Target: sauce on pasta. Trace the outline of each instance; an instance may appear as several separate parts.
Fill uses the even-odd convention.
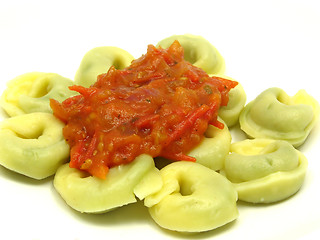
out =
[[[55,116],[66,123],[63,134],[71,149],[70,156],[70,167],[80,169],[100,178],[105,178],[109,168],[133,161],[138,155],[145,153],[155,157],[160,156],[176,161],[196,161],[193,157],[186,155],[190,150],[200,143],[209,123],[222,129],[224,125],[217,120],[218,109],[228,104],[228,93],[230,89],[236,86],[237,82],[218,77],[210,77],[201,69],[196,67],[184,60],[183,49],[177,40],[167,49],[157,48],[152,45],[148,46],[147,53],[132,62],[130,66],[122,70],[111,67],[107,73],[99,75],[95,84],[88,88],[76,85],[69,88],[80,93],[61,102],[54,100],[49,101]]]

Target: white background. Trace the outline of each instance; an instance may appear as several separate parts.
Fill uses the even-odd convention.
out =
[[[54,72],[72,79],[84,54],[93,47],[102,46],[115,46],[125,49],[135,57],[140,57],[146,50],[148,44],[154,44],[166,37],[176,34],[190,33],[204,36],[220,51],[226,62],[226,74],[240,82],[246,90],[249,101],[267,88],[275,86],[282,88],[291,96],[300,89],[304,89],[319,101],[320,35],[320,10],[316,0],[288,1],[283,0],[265,1],[185,1],[126,1],[122,0],[106,1],[15,1],[0,1],[0,86],[2,92],[7,81],[21,74],[33,71]],[[88,215],[78,213],[69,208],[55,191],[52,184],[52,178],[41,181],[36,181],[11,172],[0,166],[0,238],[13,239],[197,239],[314,239],[320,228],[320,198],[318,194],[320,181],[319,144],[320,132],[318,123],[305,143],[300,149],[309,159],[309,168],[303,187],[297,194],[285,201],[269,205],[254,205],[239,203],[240,217],[234,222],[216,230],[196,235],[183,235],[163,230],[155,224],[141,202],[124,207],[104,215]],[[239,137],[239,132],[233,128],[232,132],[235,142]]]

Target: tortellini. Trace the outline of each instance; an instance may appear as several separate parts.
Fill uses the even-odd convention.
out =
[[[239,119],[239,116],[245,105],[246,101],[246,94],[242,86],[239,82],[238,85],[230,90],[229,93],[229,100],[227,106],[222,106],[219,110],[219,117],[226,123],[228,127],[231,127],[237,124]],[[231,78],[223,76],[224,78],[231,79]]]
[[[81,85],[85,87],[89,87],[96,82],[97,76],[108,71],[111,66],[113,66],[117,69],[122,69],[130,65],[131,61],[134,59],[132,55],[126,51],[120,48],[116,47],[106,46],[98,47],[94,48],[87,52],[83,58],[77,71],[75,77],[75,82],[77,85]]]
[[[166,229],[182,232],[199,232],[211,230],[226,224],[232,221],[238,217],[238,212],[236,204],[237,200],[237,193],[231,182],[218,173],[197,163],[187,162],[173,162],[160,170],[163,181],[163,187],[156,193],[145,198],[144,203],[149,208],[149,212],[151,216],[157,224]]]
[[[287,141],[267,139],[249,139],[242,141],[231,144],[231,154],[226,157],[223,173],[234,185],[238,192],[239,199],[247,202],[258,203],[267,203],[279,201],[289,197],[299,190],[303,183],[307,169],[307,159]]]
[[[162,181],[158,170],[155,169],[153,158],[151,156],[143,154],[137,157],[133,162],[111,168],[108,173],[105,180],[90,175],[77,169],[71,168],[66,164],[60,167],[57,172],[54,179],[54,187],[69,206],[78,211],[89,213],[101,213],[106,212],[121,206],[136,202],[135,194],[141,199],[159,190],[162,186]]]
[[[62,129],[65,125],[49,113],[38,113],[33,113],[21,115],[6,119],[0,123],[0,137],[1,141],[0,148],[0,164],[9,169],[32,178],[38,179],[42,179],[54,174],[59,166],[60,166],[68,160],[69,154],[69,147],[62,134]]]
[[[164,39],[160,41],[157,45],[163,48],[167,48],[177,39],[181,45],[184,49],[184,56],[185,60],[189,62],[195,66],[201,68],[209,74],[220,74],[224,73],[225,69],[225,62],[223,58],[215,47],[207,40],[203,37],[189,34],[182,35],[174,35],[170,37]]]
[[[196,158],[196,162],[214,170],[220,170],[223,166],[225,157],[228,155],[230,149],[231,141],[231,135],[227,126],[224,124],[224,128],[220,129],[209,124],[207,131],[205,132],[203,141],[187,154],[195,158]],[[218,120],[223,123],[224,123],[221,119]]]
[[[270,88],[261,93],[257,98],[245,106],[239,118],[241,128],[248,136],[255,138],[267,138],[285,140],[289,142],[296,147],[300,146],[305,140],[314,126],[318,118],[319,112],[319,105],[315,99],[309,95],[303,90],[298,91],[293,97],[288,96],[281,88]]]
[[[29,73],[23,74],[10,81],[7,85],[7,89],[3,92],[0,103],[2,107],[6,112],[10,116],[15,116],[28,113],[37,112],[45,112],[52,113],[52,109],[50,107],[49,99],[53,98],[58,101],[62,101],[71,96],[76,94],[67,88],[72,85],[73,85],[73,81],[54,73],[31,72]]]

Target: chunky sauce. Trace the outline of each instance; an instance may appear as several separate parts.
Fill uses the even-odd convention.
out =
[[[225,106],[228,101],[228,91],[238,84],[236,82],[217,77],[210,77],[202,70],[185,61],[183,57],[183,47],[176,41],[167,49],[157,48],[150,45],[146,54],[132,62],[130,66],[122,70],[117,70],[112,66],[107,73],[99,75],[96,83],[89,88],[74,85],[70,89],[81,93],[60,103],[55,100],[50,100],[54,115],[66,123],[63,134],[71,148],[70,167],[80,169],[100,178],[105,178],[109,168],[133,161],[136,156],[145,153],[154,157],[161,156],[175,161],[180,160],[195,161],[195,159],[186,155],[191,149],[200,143],[209,123],[221,128],[224,126],[217,119],[218,110],[220,106]]]

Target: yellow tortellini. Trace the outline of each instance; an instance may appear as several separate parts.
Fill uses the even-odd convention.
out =
[[[77,71],[75,77],[75,83],[82,86],[89,87],[96,82],[98,75],[108,72],[109,68],[113,66],[117,69],[122,69],[130,65],[132,60],[134,59],[132,55],[126,51],[122,49],[117,47],[107,46],[99,47],[94,48],[87,52],[83,58]]]
[[[239,116],[245,105],[246,101],[246,94],[242,86],[239,82],[238,85],[230,90],[229,93],[229,100],[227,106],[224,106],[219,109],[219,117],[226,123],[228,127],[231,127],[237,124],[239,119]],[[222,77],[233,80],[230,78],[225,76],[222,76]]]
[[[209,125],[202,142],[187,154],[196,159],[196,163],[183,161],[169,163],[159,157],[159,170],[155,166],[155,161],[150,155],[142,154],[130,163],[110,168],[105,180],[95,177],[84,171],[69,167],[69,147],[62,134],[64,124],[54,117],[48,99],[54,99],[60,102],[76,94],[67,88],[74,84],[90,87],[96,82],[98,75],[107,72],[112,65],[118,70],[127,67],[134,59],[132,55],[120,48],[107,46],[94,48],[85,54],[76,73],[74,82],[57,74],[51,73],[32,72],[19,76],[8,83],[8,87],[2,94],[0,105],[11,118],[3,120],[0,124],[0,164],[9,169],[35,179],[42,179],[55,174],[53,182],[55,189],[71,208],[84,213],[104,213],[119,207],[136,202],[137,198],[143,200],[153,220],[162,228],[180,232],[200,232],[212,230],[235,220],[238,216],[237,200],[253,203],[269,203],[283,200],[295,194],[302,186],[307,169],[308,163],[304,155],[293,147],[299,147],[305,140],[317,121],[320,109],[316,100],[301,89],[295,96],[289,97],[281,88],[269,88],[246,106],[246,94],[241,84],[230,90],[228,105],[219,109],[218,120],[224,124],[223,130]],[[225,61],[215,47],[203,37],[189,34],[171,36],[160,41],[157,45],[167,49],[177,39],[184,49],[184,59],[210,74],[233,80],[223,74],[225,70]],[[256,139],[238,142],[231,144],[231,135],[228,129],[239,122],[242,130],[249,136]]]
[[[0,123],[0,137],[1,141],[0,148],[0,164],[9,169],[32,178],[38,179],[42,179],[54,174],[59,166],[60,166],[68,160],[69,154],[69,147],[62,134],[63,123],[58,120],[50,113],[33,113],[21,115],[6,119]]]
[[[197,163],[187,162],[173,162],[160,170],[163,181],[163,186],[160,191],[146,197],[144,203],[149,209],[150,215],[158,225],[166,229],[182,232],[199,232],[211,230],[226,224],[232,221],[238,217],[238,212],[236,204],[237,200],[237,192],[231,183],[225,177],[214,171]]]
[[[305,140],[314,126],[318,118],[319,112],[319,105],[315,99],[309,95],[303,90],[298,91],[293,97],[288,96],[285,91],[279,88],[269,88],[263,92],[254,100],[245,106],[239,118],[241,128],[245,133],[254,138],[267,138],[285,140],[289,142],[296,147],[300,146]]]
[[[233,183],[238,192],[239,199],[245,201],[255,203],[268,203],[282,200],[294,194],[299,190],[303,183],[307,169],[307,159],[287,141],[267,139],[248,139],[243,141],[238,142],[231,144],[231,154],[226,157],[224,169],[222,173]]]
[[[223,166],[225,157],[228,155],[230,149],[231,141],[231,135],[227,126],[224,124],[224,128],[220,129],[209,124],[207,131],[205,132],[203,141],[196,147],[187,154],[195,158],[196,158],[196,162],[214,170],[220,170]],[[221,119],[218,120],[223,123],[224,123]]]
[[[177,39],[181,45],[184,49],[184,56],[185,60],[189,62],[195,66],[201,68],[209,74],[220,74],[224,73],[225,69],[225,62],[223,58],[215,47],[208,41],[204,37],[188,34],[182,35],[174,35],[164,39],[160,41],[157,45],[163,48],[167,48]]]
[[[71,168],[66,164],[60,167],[57,172],[54,179],[54,187],[69,206],[78,211],[89,213],[103,213],[118,207],[132,203],[137,202],[135,195],[141,199],[159,190],[162,186],[162,181],[159,171],[155,168],[153,158],[144,154],[139,156],[131,163],[114,167],[110,169],[105,179],[100,179],[96,177],[88,175],[84,172],[77,169]]]
[[[1,106],[6,112],[9,116],[15,116],[28,113],[37,112],[45,112],[52,113],[52,109],[50,107],[49,99],[53,98],[61,102],[67,98],[75,94],[75,93],[68,89],[68,85],[69,86],[73,85],[73,81],[54,73],[32,72],[23,74],[10,81],[7,85],[7,89],[3,92],[0,103]]]

